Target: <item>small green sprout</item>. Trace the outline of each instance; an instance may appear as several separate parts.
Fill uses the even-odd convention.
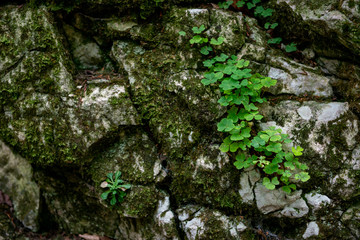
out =
[[[122,184],[123,180],[120,179],[121,173],[120,171],[117,171],[114,177],[113,173],[109,173],[107,174],[107,178],[105,183],[108,183],[103,187],[110,188],[110,189],[105,192],[101,194],[101,199],[106,200],[109,196],[109,194],[112,194],[110,202],[111,205],[115,205],[117,201],[118,202],[120,203],[124,201],[124,198],[126,195],[125,191],[131,188],[131,184]]]

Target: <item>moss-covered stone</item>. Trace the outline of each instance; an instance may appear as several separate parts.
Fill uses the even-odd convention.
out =
[[[34,9],[24,6],[23,8],[11,7],[2,8],[1,20],[7,24],[1,26],[1,31],[8,35],[13,35],[12,42],[2,47],[0,78],[1,101],[0,109],[2,113],[0,117],[0,137],[24,156],[33,162],[39,164],[52,164],[81,163],[90,151],[89,148],[100,140],[105,138],[106,133],[116,131],[119,125],[134,125],[139,124],[139,119],[126,90],[126,85],[117,78],[112,76],[108,85],[87,83],[87,79],[81,81],[80,90],[75,90],[75,82],[70,74],[72,69],[68,61],[69,57],[62,43],[62,38],[54,26],[51,15],[44,7]],[[113,106],[108,99],[114,97],[124,100]]]
[[[179,219],[181,223],[181,227],[185,234],[185,239],[246,239],[248,238],[243,238],[246,233],[244,232],[247,228],[246,223],[237,217],[229,217],[216,210],[212,210],[195,205],[187,205],[183,207],[178,209]]]
[[[137,129],[132,128],[123,130],[119,133],[117,142],[102,153],[92,161],[89,171],[90,172],[95,183],[98,184],[105,179],[107,174],[111,172],[120,171],[122,172],[122,179],[134,184],[136,183],[147,184],[162,180],[165,173],[162,169],[161,163],[155,145],[143,131],[142,129]]]
[[[220,152],[217,145],[209,146],[200,146],[190,152],[190,156],[180,161],[171,161],[171,167],[173,179],[171,186],[171,190],[179,204],[189,203],[187,202],[205,203],[214,207],[221,208],[236,212],[240,210],[242,206],[242,200],[237,188],[239,173],[234,168],[227,155]]]

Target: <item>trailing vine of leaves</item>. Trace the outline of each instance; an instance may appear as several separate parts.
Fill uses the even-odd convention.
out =
[[[263,175],[263,185],[270,190],[280,187],[287,193],[290,193],[297,188],[294,182],[299,181],[305,182],[311,179],[307,171],[307,165],[299,162],[298,156],[302,155],[303,148],[299,146],[288,151],[286,145],[292,143],[287,134],[283,134],[281,130],[273,127],[257,132],[255,128],[255,121],[260,121],[263,117],[260,113],[256,104],[266,102],[266,98],[261,96],[262,88],[269,88],[276,85],[277,81],[268,77],[263,76],[258,73],[253,73],[249,66],[250,62],[243,59],[239,59],[234,55],[229,56],[223,53],[219,54],[215,54],[219,45],[223,44],[225,38],[221,37],[208,39],[205,33],[205,28],[202,24],[201,26],[192,28],[192,38],[188,40],[192,46],[195,45],[199,46],[200,52],[207,59],[202,62],[205,68],[209,69],[204,74],[201,83],[206,86],[210,85],[214,85],[218,86],[223,96],[217,101],[220,105],[228,107],[227,116],[221,120],[217,125],[217,130],[226,133],[227,135],[220,147],[221,152],[229,152],[235,159],[234,165],[238,170],[254,167],[260,169]],[[237,2],[238,5],[245,4],[250,8],[260,9],[256,6],[261,0],[254,0],[252,1],[241,1]],[[186,37],[187,33],[183,31],[179,32],[180,37]],[[277,24],[269,24],[264,27],[271,28],[275,28]],[[225,9],[230,3],[230,0],[222,5]]]
[[[255,18],[256,17],[262,18],[264,19],[272,16],[274,12],[274,10],[270,8],[264,8],[261,4],[261,0],[243,0],[237,1],[235,0],[236,4],[235,5],[239,8],[241,8],[245,7],[249,10],[253,10]],[[285,45],[285,50],[288,54],[289,53],[297,51],[297,49],[296,44],[292,42],[291,44],[287,45]],[[219,3],[219,8],[226,9],[227,9],[232,5],[234,4],[234,0],[230,0],[228,1]],[[266,22],[264,26],[265,30],[271,30],[275,29],[278,25],[278,23],[274,23]],[[268,44],[279,44],[283,41],[281,37],[276,37],[278,38],[271,38],[268,40]],[[269,37],[270,37],[270,33],[267,33]]]

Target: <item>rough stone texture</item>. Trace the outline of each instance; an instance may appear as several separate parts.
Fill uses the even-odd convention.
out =
[[[280,189],[273,190],[269,190],[264,186],[260,183],[257,183],[254,190],[257,207],[263,214],[267,214],[284,208],[288,206],[287,208],[293,208],[291,204],[296,203],[293,205],[299,205],[295,202],[300,199],[302,191],[298,191],[294,192],[290,195],[286,194],[285,192]],[[282,214],[286,216],[291,214],[288,209],[284,209]],[[298,202],[302,204],[302,202]]]
[[[312,209],[315,211],[320,209],[331,203],[331,201],[327,196],[316,193],[309,193],[304,195],[306,199],[308,204],[311,205]]]
[[[27,8],[9,7],[1,10],[1,21],[14,24],[1,25],[6,36],[14,35],[9,43],[4,46],[4,51],[13,52],[18,55],[1,55],[0,83],[2,103],[0,120],[1,124],[0,136],[23,155],[35,162],[43,164],[78,162],[87,154],[92,145],[105,137],[106,133],[116,130],[119,125],[131,125],[138,124],[138,116],[132,105],[124,84],[112,82],[121,80],[114,77],[110,78],[108,87],[98,84],[88,85],[85,81],[81,81],[77,91],[67,63],[67,56],[58,33],[52,24],[51,14],[44,7],[34,10]],[[15,34],[23,34],[23,44],[18,43],[20,37]],[[24,22],[18,19],[25,19],[28,28],[23,27]],[[10,51],[16,45],[17,51]]]
[[[37,184],[33,180],[32,166],[24,158],[12,152],[13,151],[0,140],[0,188],[5,194],[9,195],[14,206],[15,216],[28,228],[34,231],[37,231],[39,227],[38,221],[40,202],[40,190]]]
[[[284,101],[271,108],[264,108],[264,116],[273,116],[266,119],[268,123],[261,124],[262,128],[272,125],[277,125],[292,137],[295,145],[300,145],[305,149],[303,158],[310,167],[310,173],[314,176],[313,180],[322,181],[321,189],[326,189],[326,195],[331,194],[337,198],[346,199],[350,199],[358,193],[358,190],[354,187],[359,180],[356,176],[356,170],[352,168],[352,152],[356,145],[358,137],[358,119],[349,109],[348,103],[337,102],[325,103],[319,103],[311,101],[302,103],[291,101]],[[337,144],[333,144],[335,140]]]
[[[233,168],[227,155],[218,150],[218,145],[212,145],[208,146],[203,146],[190,152],[188,158],[178,162],[172,162],[171,165],[173,180],[171,184],[171,190],[175,195],[179,203],[185,203],[189,201],[199,203],[197,204],[205,203],[232,209],[240,209],[242,200],[237,191],[238,173]]]
[[[64,24],[64,29],[68,40],[71,46],[71,51],[75,64],[77,64],[79,69],[98,69],[102,67],[104,63],[103,54],[101,50],[97,44],[84,36],[81,32],[78,31],[70,25]]]
[[[302,236],[305,239],[316,236],[320,235],[319,234],[319,228],[316,222],[311,222],[307,224],[307,226],[306,230]]]
[[[161,181],[166,176],[166,172],[164,171],[159,158],[157,154],[157,150],[154,144],[145,133],[137,129],[130,128],[126,130],[121,131],[118,136],[119,140],[100,155],[94,159],[89,170],[92,174],[92,178],[95,183],[99,184],[109,172],[121,171],[123,178],[134,183],[147,184]]]
[[[267,69],[266,75],[274,79],[278,80],[277,86],[270,91],[274,94],[284,94],[305,95],[303,94],[326,97],[330,97],[334,94],[330,83],[330,79],[322,75],[320,69],[316,68],[312,68],[294,61],[290,61],[283,57],[279,57],[274,53],[270,53],[267,57],[268,71]]]
[[[353,235],[357,238],[359,238],[360,236],[360,208],[358,203],[348,209],[343,214],[341,218],[342,223],[346,225],[350,230]]]
[[[343,1],[339,2],[335,0],[318,1],[316,0],[305,1],[287,0],[272,0],[271,5],[284,10],[291,8],[292,14],[300,16],[299,20],[297,24],[304,25],[315,33],[326,39],[335,41],[337,44],[351,51],[356,55],[360,55],[359,30],[358,32],[359,27],[358,23],[360,19],[358,13],[354,14],[359,5],[358,1]],[[335,49],[326,49],[326,45],[322,42],[315,42],[313,44],[318,45],[316,49],[318,53],[331,57],[338,57],[337,53],[342,52]]]
[[[238,218],[231,218],[224,215],[219,212],[193,205],[187,205],[177,210],[181,224],[181,227],[185,233],[187,239],[242,239],[241,235],[246,229],[245,224]]]
[[[260,180],[260,175],[257,171],[253,170],[251,171],[245,171],[241,174],[240,179],[240,184],[241,188],[239,191],[239,193],[241,197],[243,202],[246,203],[250,204],[253,203],[255,197],[254,194],[253,190],[255,186],[255,183]]]
[[[359,109],[359,89],[358,43],[355,38],[359,16],[359,1],[296,1],[288,0],[267,2],[264,6],[273,5],[276,12],[271,20],[280,23],[274,32],[263,30],[263,19],[256,19],[241,12],[218,9],[213,4],[193,5],[194,1],[182,1],[162,2],[110,0],[79,0],[71,3],[53,0],[49,7],[10,6],[0,7],[0,139],[31,163],[47,209],[61,231],[77,234],[86,233],[120,239],[237,239],[277,238],[301,239],[306,237],[328,239],[359,239],[359,217],[358,210],[360,155],[358,123]],[[309,165],[311,178],[307,183],[295,182],[298,190],[289,196],[280,190],[268,191],[261,183],[264,176],[256,169],[239,171],[233,166],[234,156],[220,152],[218,148],[225,134],[216,132],[216,125],[228,110],[217,103],[221,93],[215,85],[203,86],[200,82],[205,70],[202,61],[208,57],[202,56],[196,46],[189,45],[193,27],[203,25],[208,38],[225,36],[225,43],[214,50],[249,60],[253,71],[278,79],[278,85],[263,93],[271,102],[260,107],[265,119],[254,123],[254,131],[277,125],[295,141],[285,146],[289,151],[293,145],[304,147],[304,155],[299,159]],[[103,191],[100,185],[106,178],[106,173],[121,171],[123,180],[132,185],[123,202],[112,207],[99,197]],[[289,54],[282,51],[285,47],[267,44],[269,34],[283,37],[284,44],[293,41],[298,43],[298,52]],[[0,213],[0,236],[11,237],[13,230],[9,221],[2,221]],[[8,181],[8,175],[1,174],[0,186],[18,183],[16,179]],[[178,31],[185,31],[186,36],[179,36]],[[103,66],[105,70],[89,71]]]

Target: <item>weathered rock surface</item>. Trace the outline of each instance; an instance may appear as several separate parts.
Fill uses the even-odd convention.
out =
[[[44,227],[37,224],[36,219],[40,218],[40,224],[44,224],[42,213],[47,212],[63,232],[77,234],[86,233],[120,239],[255,239],[260,237],[299,239],[315,238],[334,239],[359,239],[359,218],[358,209],[360,154],[358,120],[359,112],[359,44],[356,37],[359,20],[359,1],[312,1],[272,0],[265,5],[275,7],[274,19],[280,23],[274,32],[263,29],[263,19],[256,19],[241,12],[219,9],[212,4],[192,5],[195,1],[166,2],[108,0],[97,1],[80,0],[72,3],[53,1],[48,7],[0,6],[0,139],[23,158],[4,147],[0,151],[0,173],[0,189],[11,196],[17,217],[27,227],[33,230]],[[256,169],[239,171],[233,166],[234,156],[220,152],[218,148],[225,135],[216,131],[216,125],[227,109],[219,105],[220,92],[215,85],[203,86],[200,82],[205,70],[202,63],[205,58],[195,45],[189,45],[193,26],[205,25],[204,36],[211,38],[225,37],[224,44],[216,47],[216,51],[250,60],[253,71],[277,79],[279,84],[263,93],[272,101],[259,107],[264,119],[253,124],[258,130],[277,125],[295,141],[288,148],[299,145],[305,149],[301,161],[309,165],[311,178],[307,183],[296,182],[297,190],[289,196],[280,190],[269,191],[262,184],[263,175]],[[111,207],[108,201],[99,197],[104,190],[100,186],[109,172],[122,171],[122,180],[132,185],[122,203]],[[288,54],[275,45],[268,45],[269,34],[281,34],[286,42],[295,39],[299,52]],[[0,214],[0,236],[12,237],[13,230],[9,221],[3,221]],[[41,192],[45,209],[39,209],[39,200],[25,202],[23,197],[30,195],[38,200]],[[33,164],[35,185],[28,161]],[[34,205],[29,214],[23,208]],[[185,31],[185,36],[179,35],[179,31]],[[29,184],[23,184],[23,177]]]
[[[300,26],[305,25],[304,29],[309,29],[316,34],[320,35],[324,39],[333,40],[336,44],[333,43],[334,46],[341,46],[354,54],[358,55],[360,54],[359,33],[359,15],[356,11],[359,7],[359,1],[343,1],[339,2],[335,0],[318,1],[316,0],[307,1],[285,0],[274,0],[269,3],[279,9],[287,10],[288,15],[297,15],[296,19],[298,20],[296,24]],[[318,42],[314,41],[313,43],[317,52],[322,55],[335,58],[344,54],[336,48],[329,48],[332,43],[327,42],[327,47],[325,43],[320,41]],[[289,29],[295,30],[291,25],[287,25]],[[300,34],[305,30],[301,31],[296,34]]]
[[[268,108],[264,108],[264,116],[273,116],[265,120],[271,121],[262,125],[263,128],[270,125],[276,125],[280,127],[294,139],[294,144],[303,146],[305,150],[304,159],[309,166],[313,176],[319,176],[318,181],[322,180],[322,188],[326,189],[326,193],[330,193],[338,198],[349,199],[356,195],[358,191],[354,187],[359,180],[356,176],[356,171],[352,167],[352,152],[356,145],[359,136],[358,119],[349,109],[348,103],[336,102],[327,103],[307,102],[301,103],[293,101],[284,101],[274,107]]]
[[[40,197],[40,189],[33,179],[32,167],[24,158],[12,152],[13,151],[0,140],[0,189],[6,194],[10,196],[14,209],[16,217],[28,228],[36,232],[39,228],[38,217],[39,217]]]
[[[187,239],[242,239],[241,235],[247,228],[245,224],[238,218],[231,218],[224,215],[217,211],[214,211],[194,205],[187,205],[177,210],[181,224],[181,227],[185,233]]]

